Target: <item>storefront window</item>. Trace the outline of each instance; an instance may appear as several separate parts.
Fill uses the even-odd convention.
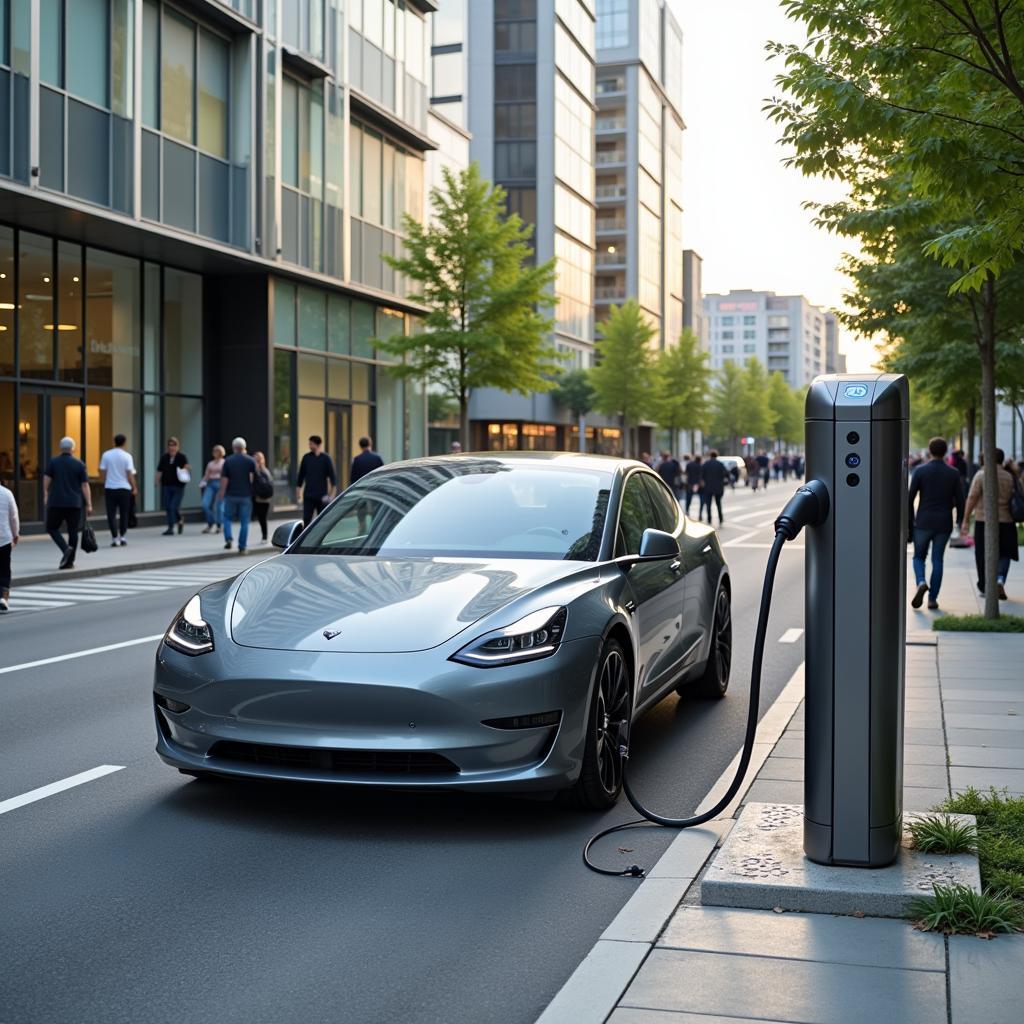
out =
[[[374,353],[373,338],[375,333],[374,312],[374,307],[368,303],[353,300],[351,312],[351,338],[353,355],[365,358],[372,358]]]
[[[45,379],[53,377],[53,244],[51,239],[25,232],[20,234],[19,294],[20,373],[24,377]]]
[[[271,455],[271,468],[275,478],[279,481],[290,481],[293,462],[293,425],[291,419],[294,373],[294,354],[282,351],[274,351],[274,419],[273,428],[274,434],[273,451]]]
[[[299,335],[299,346],[324,351],[326,347],[326,294],[317,288],[300,287],[298,291]]]
[[[294,285],[280,280],[275,280],[273,284],[274,292],[274,344],[292,347],[296,344],[296,290]]]
[[[114,434],[125,433],[127,450],[136,456],[136,470],[140,470],[137,453],[141,455],[142,436],[140,418],[140,396],[134,393],[90,389],[87,393],[85,408],[85,443],[86,463],[90,477],[95,480],[99,477],[98,464],[102,452],[111,446]]]
[[[320,396],[325,396],[325,361],[323,357],[300,354],[298,358],[299,367],[298,386],[298,392],[303,395]]]
[[[68,382],[80,383],[84,380],[82,317],[82,248],[76,244],[60,241],[58,245],[57,290],[57,311],[56,330],[58,362],[58,379]]]
[[[166,396],[164,400],[164,433],[166,437],[156,439],[155,449],[162,452],[167,436],[177,436],[180,442],[180,450],[188,457],[192,472],[192,479],[186,487],[182,502],[183,508],[199,506],[201,498],[198,486],[206,460],[203,445],[203,416],[202,399],[173,396]]]
[[[331,353],[348,355],[350,351],[349,330],[349,301],[343,297],[332,294],[329,298],[328,311],[328,349]]]
[[[136,390],[140,385],[140,266],[139,261],[89,248],[87,252],[87,281],[88,285],[86,319],[89,374],[89,384]],[[201,340],[201,324],[192,323],[189,330],[196,332],[191,339],[197,349]],[[198,381],[186,380],[192,386],[175,388],[194,392],[202,391]]]
[[[0,375],[13,375],[15,371],[14,296],[14,248],[13,229],[6,227],[0,227]]]
[[[10,383],[0,383],[0,482],[10,489],[14,489],[16,449],[14,440],[16,427],[15,418],[14,385]]]

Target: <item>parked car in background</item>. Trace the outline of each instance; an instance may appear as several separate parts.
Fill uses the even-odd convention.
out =
[[[748,476],[744,461],[740,456],[724,455],[718,455],[719,461],[723,463],[729,471],[732,478],[735,484],[745,484]]]

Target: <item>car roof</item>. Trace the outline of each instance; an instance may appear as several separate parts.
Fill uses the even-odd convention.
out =
[[[643,462],[619,457],[567,452],[535,451],[512,451],[494,452],[480,451],[422,457],[389,464],[386,468],[393,468],[423,465],[442,465],[469,459],[496,461],[511,468],[530,466],[538,467],[543,465],[570,470],[589,471],[612,474],[632,468],[649,469]]]

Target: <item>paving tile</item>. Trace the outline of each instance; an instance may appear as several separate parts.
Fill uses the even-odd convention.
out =
[[[917,788],[932,788],[945,790],[948,784],[947,768],[945,764],[923,764],[907,763],[905,758],[903,777],[904,787]]]
[[[950,783],[955,791],[972,787],[984,790],[991,786],[1000,789],[1005,788],[1015,795],[1024,792],[1024,769],[951,766],[950,771]]]
[[[772,751],[772,757],[800,758],[804,758],[804,742],[803,737],[795,738],[784,736],[774,747]]]
[[[903,792],[903,810],[907,812],[917,812],[922,813],[930,811],[950,797],[947,788],[917,787],[905,786]]]
[[[619,1007],[608,1020],[608,1024],[785,1024],[785,1022],[769,1021],[762,1017],[756,1018],[745,1018],[712,1016],[682,1012]]]
[[[945,788],[948,781],[945,759],[941,756],[936,758],[930,763],[915,763],[905,759],[903,778],[905,786],[920,787]],[[757,776],[758,780],[772,781],[802,782],[804,775],[803,767],[804,763],[802,758],[786,758],[774,756],[768,758]]]
[[[967,728],[949,727],[947,733],[950,746],[975,746],[1001,748],[1024,749],[1024,732],[1003,729]]]
[[[944,694],[947,690],[987,691],[991,690],[998,691],[1011,697],[1020,694],[1022,687],[1020,677],[994,678],[990,676],[974,675],[967,677],[947,675],[943,672],[941,682]]]
[[[941,715],[943,705],[936,690],[935,698],[925,698],[910,696],[909,691],[905,698],[905,713],[935,713]]]
[[[1008,701],[1019,700],[1024,701],[1024,687],[1021,688],[1019,694],[1009,688],[999,689],[981,689],[973,690],[969,688],[948,687],[944,686],[942,690],[942,696],[947,706],[954,701]]]
[[[744,798],[744,802],[802,804],[804,799],[804,793],[803,782],[782,781],[758,778],[750,787]]]
[[[636,973],[649,948],[646,943],[599,940],[538,1019],[536,1024],[565,1024],[571,1020],[575,1024],[602,1024]]]
[[[951,699],[947,697],[943,703],[944,709],[947,714],[1001,715],[1012,717],[1016,715],[1024,716],[1024,691],[1018,697],[1008,696],[1004,698],[984,699],[976,695],[966,699]]]
[[[782,781],[792,781],[803,782],[803,767],[804,763],[802,758],[787,758],[775,756],[769,756],[758,775],[758,779]]]
[[[1020,1024],[1024,1002],[1024,935],[1006,935],[989,942],[982,942],[972,936],[952,936],[949,940],[949,971],[950,1017],[952,1024],[973,1024],[982,1020],[987,1024]]]
[[[723,828],[709,822],[706,826],[681,830],[657,863],[648,873],[648,878],[686,878],[691,879],[697,876],[718,842]]]
[[[952,766],[967,767],[994,768],[1024,769],[1024,749],[966,746],[951,746],[949,750],[950,762]]]
[[[904,745],[904,764],[939,765],[946,765],[946,752],[945,747],[932,745],[927,746],[908,744]]]
[[[904,724],[906,729],[936,730],[941,733],[943,724],[941,710],[936,710],[932,712],[916,712],[910,711],[905,713]]]
[[[863,918],[797,913],[776,914],[770,911],[711,907],[683,906],[675,913],[658,942],[658,947],[662,947],[866,966],[945,971],[945,947],[941,934],[917,932],[900,919]]]
[[[608,940],[654,943],[668,919],[675,910],[693,880],[693,878],[660,877],[644,879],[631,897],[602,934],[601,939]]]
[[[1020,715],[967,714],[946,714],[946,724],[948,729],[969,729],[973,728],[982,729],[1015,731],[1024,733],[1024,716]]]
[[[906,727],[904,731],[904,744],[925,745],[931,745],[945,747],[946,741],[942,728],[928,728]]]
[[[623,997],[623,1006],[683,1010],[711,1015],[767,1018],[803,1024],[863,1024],[867,1021],[898,1021],[902,1024],[933,1024],[946,1018],[945,976],[941,973],[776,959],[655,948]]]

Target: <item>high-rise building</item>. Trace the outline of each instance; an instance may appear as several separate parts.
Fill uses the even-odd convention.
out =
[[[770,372],[781,372],[792,387],[801,387],[826,370],[826,318],[830,315],[801,296],[779,296],[770,291],[732,290],[726,295],[711,294],[704,296],[704,312],[709,333],[710,366],[719,369],[727,362],[743,363],[752,356],[758,358]]]
[[[197,471],[213,444],[244,434],[251,449],[263,449],[279,483],[275,500],[289,502],[296,463],[310,433],[323,435],[345,481],[357,438],[369,433],[387,460],[425,451],[426,397],[421,386],[392,377],[375,339],[417,330],[420,309],[406,299],[407,285],[380,257],[400,250],[402,215],[423,216],[425,156],[435,148],[428,117],[431,0],[47,0],[1,0],[0,10],[0,182],[0,476],[13,482],[26,521],[41,518],[41,468],[63,434],[75,436],[91,475],[115,431],[126,434],[140,471],[142,514],[158,509],[154,467],[168,435],[176,435]],[[195,482],[186,491],[185,506],[199,505]]]
[[[657,330],[656,344],[660,347],[675,345],[683,325],[682,208],[682,32],[665,0],[597,0],[596,154],[597,244],[595,291],[596,316],[600,321],[613,305],[635,296]]]
[[[708,341],[704,309],[702,279],[702,257],[693,250],[687,249],[683,251],[683,327],[691,331],[706,350]]]
[[[825,373],[846,373],[846,355],[840,352],[838,346],[838,320],[834,313],[828,312],[824,313],[825,325],[826,349],[826,360]]]
[[[564,355],[566,368],[591,366],[593,356],[594,322],[594,105],[595,15],[593,0],[473,0],[467,7],[468,62],[466,98],[472,158],[479,162],[483,176],[505,187],[509,208],[535,227],[533,242],[537,261],[557,260],[552,344]],[[474,432],[473,446],[495,450],[576,448],[577,442],[573,417],[546,394],[520,396],[482,388],[472,395],[470,414]],[[618,447],[618,429],[610,427],[592,436],[594,448]]]

